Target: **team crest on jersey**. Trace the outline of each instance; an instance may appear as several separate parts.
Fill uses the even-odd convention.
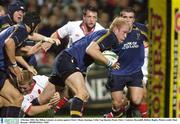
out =
[[[140,39],[140,35],[142,34],[138,33],[136,35],[136,39],[139,40]]]

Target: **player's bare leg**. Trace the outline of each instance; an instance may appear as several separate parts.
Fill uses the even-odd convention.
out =
[[[147,90],[146,85],[147,84],[143,83],[143,98],[141,103],[138,107],[139,110],[141,114],[141,117],[146,118],[148,117],[148,110],[147,97]]]
[[[141,112],[140,114],[139,108],[138,108],[142,101],[143,97],[143,88],[139,87],[129,87],[130,97],[130,106],[131,104],[130,109],[131,113],[130,111],[130,116],[127,117],[141,117]]]
[[[80,72],[76,72],[72,74],[65,80],[66,85],[75,93],[75,95],[71,104],[70,113],[71,117],[81,117],[83,113],[82,111],[83,109],[84,102],[88,100],[89,96],[87,89],[85,85],[85,81],[83,76]]]
[[[104,115],[105,118],[113,118],[113,117],[117,118],[122,116],[123,115],[125,102],[124,100],[123,91],[116,91],[111,93],[112,101],[112,111],[109,113]]]

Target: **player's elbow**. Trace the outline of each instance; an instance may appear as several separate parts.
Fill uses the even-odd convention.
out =
[[[87,54],[90,55],[93,53],[93,49],[91,48],[87,48],[86,51]]]
[[[94,56],[92,55],[96,54],[96,52],[99,48],[99,47],[96,42],[91,42],[90,44],[86,49],[86,53],[91,56]]]
[[[37,109],[32,106],[31,107],[28,112],[25,113],[29,116],[34,116],[41,113],[42,112],[37,110],[39,109]]]

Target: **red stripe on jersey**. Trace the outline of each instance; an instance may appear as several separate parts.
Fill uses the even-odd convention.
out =
[[[32,106],[32,103],[25,112],[26,113],[28,113]]]

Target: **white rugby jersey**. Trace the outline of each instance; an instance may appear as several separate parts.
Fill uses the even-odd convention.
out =
[[[60,38],[65,38],[63,37],[69,36],[69,42],[68,47],[74,42],[78,40],[86,35],[84,31],[83,26],[81,26],[81,25],[83,21],[82,20],[80,21],[69,21],[67,24],[60,28],[56,31],[58,35]],[[92,30],[90,33],[96,31],[104,29],[100,24],[96,22],[95,28],[93,29]]]
[[[33,88],[33,89],[30,94],[25,95],[24,98],[23,103],[22,101],[21,109],[26,113],[30,110],[31,106],[32,106],[31,101],[35,98],[39,96],[39,94],[41,94],[45,87],[48,83],[48,77],[44,75],[35,75],[37,76],[33,76],[33,78],[36,82],[36,83]]]
[[[142,70],[144,77],[143,76],[144,83],[147,83],[147,80],[148,76],[147,78],[148,74],[148,47],[145,47],[144,51],[145,53],[144,63],[142,67]]]

